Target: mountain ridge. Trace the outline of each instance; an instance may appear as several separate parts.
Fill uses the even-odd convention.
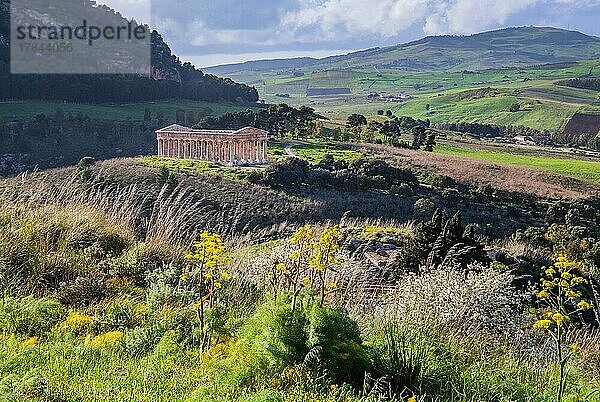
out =
[[[499,68],[504,67],[523,67],[531,65],[547,64],[600,58],[600,38],[575,31],[551,27],[541,27],[526,26],[505,28],[469,35],[451,35],[429,36],[402,44],[361,50],[343,55],[335,55],[322,58],[299,57],[291,59],[260,60],[214,66],[203,70],[218,75],[226,75],[240,71],[297,70],[307,72],[319,70],[371,67],[419,71]],[[287,64],[285,60],[295,60]]]

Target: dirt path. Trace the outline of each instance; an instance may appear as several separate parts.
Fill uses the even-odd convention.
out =
[[[291,157],[297,157],[297,156],[292,150],[292,148],[300,144],[301,143],[288,143],[287,145],[286,143],[284,150],[287,155]]]

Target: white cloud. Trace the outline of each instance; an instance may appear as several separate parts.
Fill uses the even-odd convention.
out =
[[[411,26],[417,21],[421,20],[428,12],[427,7],[430,0],[380,0],[375,2],[360,0],[323,0],[306,2],[305,7],[299,10],[292,11],[284,15],[281,22],[281,31],[290,30],[300,37],[302,41],[324,40],[342,40],[346,37],[358,36],[366,34],[385,38],[395,36]]]
[[[302,2],[304,7],[286,14],[281,22],[282,29],[290,30],[307,42],[327,40],[340,40],[367,35],[383,38],[396,36],[416,24],[427,34],[468,34],[505,25],[512,17],[537,5],[542,6],[561,5],[565,7],[585,7],[597,4],[597,0],[426,0],[380,0],[376,2],[360,0],[314,0]]]

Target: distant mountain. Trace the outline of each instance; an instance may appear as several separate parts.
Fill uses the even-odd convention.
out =
[[[469,70],[508,67],[520,67],[543,64],[559,63],[600,58],[600,38],[578,32],[549,27],[517,27],[486,32],[468,36],[430,36],[408,43],[389,47],[375,48],[348,54],[318,59],[305,58],[285,60],[261,61],[213,67],[204,70],[220,76],[251,69],[263,71],[280,70],[316,71],[321,70],[374,67],[385,69],[394,69],[422,71]]]
[[[248,103],[258,101],[258,93],[254,88],[212,75],[205,74],[189,63],[182,63],[178,57],[174,55],[159,33],[154,30],[151,34],[151,66],[150,77],[138,75],[86,75],[60,74],[44,75],[38,74],[10,75],[10,0],[0,0],[0,100],[45,100],[87,103],[107,103],[138,102],[165,99],[185,99],[214,102],[222,101]],[[98,5],[92,0],[78,0],[77,10],[84,10],[98,20],[121,21],[124,26],[128,21],[116,11],[104,5]],[[42,14],[38,24],[44,25]]]

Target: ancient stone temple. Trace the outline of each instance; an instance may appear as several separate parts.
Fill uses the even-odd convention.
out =
[[[267,153],[268,132],[252,127],[248,127],[237,130],[209,130],[188,128],[177,124],[174,124],[156,131],[158,146],[158,156],[189,159],[196,159],[215,162],[230,166],[252,164],[263,164],[268,162]]]

